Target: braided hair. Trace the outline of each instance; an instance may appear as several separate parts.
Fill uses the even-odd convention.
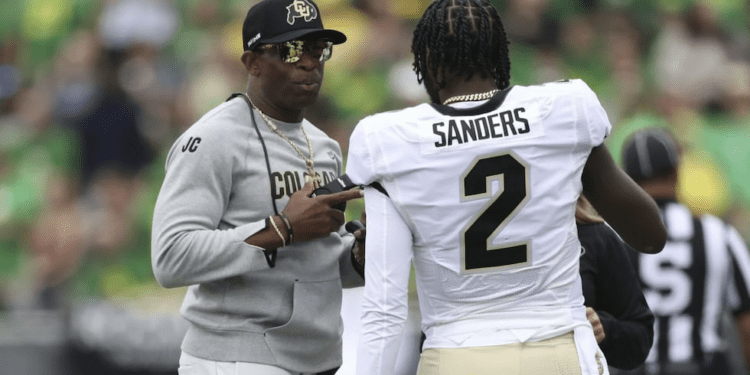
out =
[[[438,81],[434,82],[437,91],[445,87],[447,74],[455,74],[469,80],[477,73],[484,77],[493,77],[498,89],[506,89],[510,84],[510,63],[508,47],[509,43],[498,12],[487,0],[436,0],[426,10],[415,29],[412,44],[412,52],[414,56],[413,67],[421,84],[427,75]],[[433,101],[437,102],[437,93],[428,89]]]

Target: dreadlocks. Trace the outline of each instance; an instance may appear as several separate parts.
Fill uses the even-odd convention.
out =
[[[510,64],[508,48],[509,43],[497,10],[486,0],[436,0],[428,7],[415,29],[412,45],[412,51],[415,59],[413,64],[419,83],[423,82],[426,74],[439,81],[435,82],[438,90],[445,87],[447,73],[463,76],[468,80],[476,73],[484,77],[493,77],[498,88],[503,89],[510,85]]]

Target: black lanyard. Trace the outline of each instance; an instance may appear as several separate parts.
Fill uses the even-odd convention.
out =
[[[269,157],[266,145],[260,131],[255,118],[255,112],[252,104],[248,96],[244,93],[234,93],[226,100],[228,101],[238,96],[243,98],[249,107],[251,119],[263,149],[267,169],[269,185],[270,190],[273,191],[272,176]],[[276,259],[277,251],[276,249],[268,251],[263,251],[269,266],[274,269]],[[275,199],[272,196],[271,200],[275,216],[279,214]],[[267,220],[266,225],[271,225]]]

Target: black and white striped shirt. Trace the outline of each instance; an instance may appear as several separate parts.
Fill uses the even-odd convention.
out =
[[[674,201],[658,201],[668,233],[668,241],[663,251],[657,254],[633,254],[636,268],[649,306],[656,316],[654,344],[647,360],[647,364],[694,363],[704,367],[717,354],[721,355],[725,350],[725,344],[721,332],[721,318],[726,309],[736,315],[750,311],[750,254],[745,243],[734,228],[712,215],[693,216],[687,207]],[[708,366],[716,366],[718,362]]]

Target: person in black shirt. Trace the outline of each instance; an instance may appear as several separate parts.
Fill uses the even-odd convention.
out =
[[[629,260],[628,252],[634,252],[604,221],[593,209],[585,197],[581,196],[576,207],[576,218],[578,235],[582,248],[580,260],[580,273],[587,312],[599,345],[611,367],[627,370],[633,369],[643,364],[653,344],[654,332],[653,328],[654,316],[647,303],[640,286],[637,275]]]

